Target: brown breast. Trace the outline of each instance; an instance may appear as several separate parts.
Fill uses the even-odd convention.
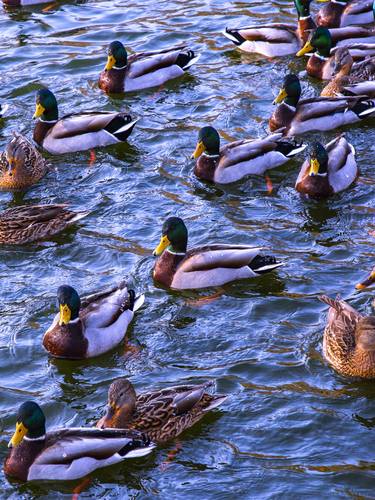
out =
[[[17,447],[11,448],[9,454],[4,463],[4,472],[10,476],[25,481],[27,480],[28,472],[30,467],[36,458],[43,449],[45,445],[45,441],[31,441],[23,440]]]
[[[100,74],[99,79],[99,88],[108,93],[124,93],[124,85],[127,68],[125,68],[121,70],[112,69],[108,71],[103,70]]]
[[[43,122],[39,120],[38,120],[34,128],[33,137],[34,141],[41,146],[43,145],[43,142],[49,130],[54,126],[56,122],[50,123]]]
[[[211,158],[205,155],[201,155],[203,156],[199,157],[194,168],[194,174],[199,178],[208,181],[214,181],[214,175],[216,167],[218,162],[218,158]]]
[[[341,17],[344,10],[346,6],[335,3],[330,2],[323,6],[320,10],[316,18],[318,26],[329,28],[336,28],[340,27]]]
[[[328,181],[328,176],[312,176],[306,175],[302,180],[302,181],[297,184],[296,188],[299,192],[307,195],[312,198],[317,199],[326,198],[334,194],[333,190]]]
[[[284,134],[286,134],[295,115],[295,110],[282,102],[276,109],[269,121],[269,126],[271,133],[281,128],[286,127]]]
[[[167,287],[170,287],[176,270],[181,261],[185,258],[185,255],[177,255],[172,253],[165,250],[161,256],[158,259],[155,265],[153,275],[154,279],[161,284]]]
[[[80,322],[61,326],[58,325],[46,334],[43,339],[43,345],[48,352],[57,357],[73,359],[82,359],[86,357],[88,345],[88,341],[83,335]]]

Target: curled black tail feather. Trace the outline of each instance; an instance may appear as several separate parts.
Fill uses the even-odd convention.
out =
[[[246,41],[239,33],[239,32],[233,29],[227,28],[226,27],[225,32],[229,34],[236,39],[236,41],[232,39],[232,40],[236,45],[240,45]]]
[[[188,52],[182,52],[179,54],[178,55],[176,60],[176,64],[183,69],[187,66],[192,59],[194,59],[195,55],[195,53],[191,50],[186,51]]]
[[[273,256],[267,255],[258,255],[254,257],[254,259],[249,263],[249,267],[255,272],[259,274],[262,274],[268,272],[272,270],[272,267],[268,269],[262,269],[263,267],[277,265],[278,263],[277,259]]]

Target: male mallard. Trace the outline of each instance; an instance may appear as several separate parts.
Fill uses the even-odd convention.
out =
[[[119,41],[114,41],[109,46],[107,63],[104,70],[100,73],[99,80],[99,87],[107,93],[120,93],[141,90],[161,85],[170,80],[174,79],[183,75],[187,69],[195,63],[201,57],[185,46],[180,46],[154,52],[144,52],[128,57],[127,52],[123,44]]]
[[[297,26],[293,25],[276,23],[234,29],[226,28],[223,34],[242,50],[251,53],[258,53],[269,57],[282,56],[293,54],[297,51],[306,43],[311,31],[316,29],[316,25],[310,14],[310,8],[311,0],[294,0],[295,5],[298,17],[298,22]],[[349,43],[354,39],[363,39],[363,41],[368,41],[368,37],[372,34],[371,30],[364,28],[351,26],[343,29],[334,29],[330,30],[333,44],[340,43]]]
[[[358,63],[353,66],[353,59],[350,53],[346,47],[342,47],[337,50],[334,55],[334,76],[322,91],[321,96],[353,95],[365,95],[369,97],[375,97],[375,57],[363,61]]]
[[[45,423],[45,416],[38,404],[32,401],[27,401],[21,405],[18,411],[16,429],[9,443],[10,452],[4,462],[4,471],[7,475],[23,481],[42,480],[75,480],[83,477],[97,469],[118,463],[126,459],[144,456],[150,453],[155,446],[141,432],[119,429],[112,429],[104,430],[96,428],[62,428],[46,432]]]
[[[316,0],[319,2],[328,2],[319,11],[317,15],[317,22],[319,26],[330,28],[335,28],[360,24],[368,24],[374,22],[373,4],[373,0],[339,0]]]
[[[183,220],[177,217],[170,217],[164,223],[162,229],[162,236],[159,244],[152,254],[160,256],[155,265],[153,275],[154,279],[162,285],[176,289],[195,289],[219,286],[235,280],[244,279],[255,277],[275,269],[283,264],[277,261],[275,257],[260,254],[261,249],[244,245],[230,245],[216,244],[194,248],[187,251],[188,232]]]
[[[269,135],[263,139],[251,140],[240,140],[229,144],[220,149],[220,138],[218,133],[215,128],[209,126],[202,128],[199,132],[198,143],[192,157],[198,159],[194,169],[194,173],[198,178],[224,184],[236,181],[250,174],[262,175],[266,170],[277,167],[285,163],[292,157],[305,148],[304,145],[285,139],[281,133]]]
[[[45,333],[43,339],[43,345],[50,354],[55,357],[71,359],[82,359],[94,357],[107,352],[119,344],[124,338],[128,327],[134,316],[135,311],[141,307],[144,301],[144,294],[136,298],[133,290],[128,290],[125,284],[121,284],[120,286],[101,292],[90,295],[81,300],[75,289],[66,285],[58,287],[57,298],[59,306],[59,311],[50,327]]]
[[[57,234],[86,216],[90,212],[74,212],[67,209],[68,204],[49,204],[47,205],[39,205],[21,206],[8,209],[0,213],[0,244],[22,244],[29,243],[51,237]]]
[[[215,384],[211,382],[200,385],[189,385],[169,387],[161,390],[143,393],[137,395],[133,386],[125,377],[115,381],[110,385],[108,395],[108,410],[106,415],[98,421],[97,427],[104,428],[120,428],[133,429],[141,432],[154,442],[161,443],[174,438],[193,425],[211,410],[219,406],[227,399],[227,395],[210,394],[207,389]]]
[[[355,288],[358,290],[362,290],[371,286],[374,284],[375,284],[375,265],[368,276],[368,277],[361,281],[360,283],[356,284]]]
[[[35,125],[33,139],[47,151],[53,154],[61,154],[85,150],[119,143],[126,140],[132,131],[137,121],[132,119],[130,115],[124,113],[108,112],[84,112],[77,114],[71,114],[59,119],[57,102],[53,93],[45,88],[38,91],[36,97],[36,109],[33,118],[40,118]]]
[[[323,353],[325,358],[333,367],[337,371],[341,374],[347,376],[367,378],[375,378],[375,316],[363,316],[342,299],[332,299],[324,295],[318,298],[322,301],[330,306],[323,341]]]
[[[355,149],[343,136],[339,136],[324,146],[320,142],[315,142],[312,146],[309,159],[304,162],[296,182],[296,190],[313,198],[326,198],[347,188],[355,180],[358,175],[358,169],[355,157]]]
[[[306,99],[300,101],[301,89],[299,78],[293,74],[288,74],[284,80],[283,86],[273,104],[281,103],[274,112],[269,121],[269,126],[271,131],[275,131],[284,128],[284,134],[290,136],[316,130],[323,131],[328,131],[349,124],[359,122],[370,114],[375,112],[375,101],[368,100],[365,96],[353,96],[332,98],[324,97],[318,97]]]
[[[14,133],[14,137],[7,145],[4,152],[0,153],[0,189],[5,190],[23,190],[38,182],[48,171],[48,164],[30,141],[25,137],[18,133]]]

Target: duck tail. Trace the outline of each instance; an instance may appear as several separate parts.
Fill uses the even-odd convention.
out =
[[[307,146],[307,145],[302,142],[298,142],[294,140],[291,140],[283,139],[279,141],[278,142],[276,150],[282,154],[286,157],[290,158],[305,150]]]
[[[256,255],[253,260],[249,263],[249,267],[253,270],[252,271],[258,274],[263,274],[271,271],[285,264],[278,261],[274,256],[266,255]]]
[[[321,295],[317,297],[320,301],[326,304],[334,309],[338,312],[341,312],[343,308],[342,307],[340,299],[340,296],[337,296],[336,300],[329,297],[326,295]]]
[[[135,298],[133,307],[133,311],[135,312],[140,309],[143,305],[145,301],[145,295],[143,294],[141,294]]]
[[[238,30],[234,29],[229,29],[231,28],[226,27],[224,31],[222,33],[225,37],[232,41],[234,44],[238,46],[242,44],[246,41],[239,33]]]
[[[212,395],[212,399],[208,405],[208,406],[205,407],[203,411],[206,412],[207,412],[221,405],[228,399],[229,395],[221,394],[214,394],[216,395]]]
[[[138,120],[133,118],[129,115],[125,113],[118,113],[108,124],[105,128],[106,131],[115,137],[120,141],[126,141],[133,129]]]
[[[183,51],[178,54],[175,65],[176,63],[181,69],[186,70],[198,61],[200,57],[200,54],[195,54],[193,50],[189,50],[187,51]]]
[[[85,217],[90,214],[90,211],[81,211],[79,212],[72,212],[72,216],[68,223],[71,224],[75,223]]]
[[[352,111],[356,113],[359,118],[361,118],[366,117],[366,116],[375,112],[375,101],[373,100],[369,100],[361,99],[352,107]]]

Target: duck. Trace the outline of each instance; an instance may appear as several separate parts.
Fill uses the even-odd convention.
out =
[[[354,286],[358,290],[362,290],[372,286],[374,283],[375,285],[375,265],[372,270],[368,276],[363,280]]]
[[[25,205],[10,208],[0,213],[0,244],[13,245],[18,245],[30,243],[46,239],[54,236],[77,222],[88,215],[89,211],[75,211],[69,210],[67,204],[47,204],[43,205]]]
[[[215,382],[209,382],[199,385],[185,385],[169,387],[159,390],[145,392],[137,395],[134,387],[127,378],[119,378],[110,385],[108,393],[108,409],[106,415],[99,420],[96,425],[100,428],[123,428],[140,431],[154,443],[160,444],[176,437],[203,418],[208,412],[222,404],[229,396],[218,394],[212,394],[207,390],[214,386]]]
[[[337,28],[347,26],[362,24],[369,24],[374,21],[373,4],[373,0],[339,0],[316,0],[319,2],[328,2],[317,12],[317,25],[328,28]]]
[[[189,49],[186,45],[182,45],[154,52],[144,52],[128,56],[126,49],[120,41],[117,40],[110,43],[108,50],[108,57],[106,65],[99,77],[99,88],[108,93],[113,93],[117,94],[142,90],[162,85],[168,81],[180,77],[194,64],[198,61],[200,55]]]
[[[314,142],[311,148],[309,158],[303,164],[295,185],[297,191],[310,197],[317,199],[326,198],[344,190],[350,186],[358,176],[359,172],[355,157],[355,150],[352,144],[350,144],[342,134],[328,143],[324,146],[319,142]]]
[[[243,245],[213,244],[194,248],[187,251],[188,232],[184,221],[178,217],[170,217],[165,220],[162,229],[162,236],[159,244],[152,254],[159,257],[154,267],[153,276],[154,280],[165,287],[179,290],[215,287],[237,280],[256,277],[280,267],[283,263],[277,261],[275,257],[261,254],[262,248]]]
[[[337,50],[334,55],[334,75],[332,80],[322,89],[321,96],[333,97],[339,95],[365,95],[371,98],[375,98],[375,57],[370,58],[358,63],[353,68],[353,58],[346,47],[342,47]]]
[[[333,77],[334,71],[334,55],[330,53],[334,43],[329,29],[323,27],[319,27],[312,32],[304,46],[297,52],[296,56],[300,57],[308,53],[313,52],[308,61],[306,68],[307,74],[318,79],[325,80],[329,80]],[[371,34],[362,40],[358,39],[346,39],[338,43],[336,47],[347,47],[350,51],[353,45],[354,49],[364,43],[368,46],[375,48],[375,33],[373,30]]]
[[[238,28],[225,28],[223,35],[233,42],[238,48],[247,53],[257,53],[269,57],[280,57],[295,54],[307,41],[311,32],[317,28],[317,27],[310,13],[310,8],[311,0],[294,0],[298,18],[297,26],[289,24],[275,23]],[[333,45],[337,43],[350,43],[352,40],[369,41],[368,37],[374,34],[368,28],[350,26],[345,28],[330,30]]]
[[[49,165],[32,143],[24,136],[15,132],[13,137],[6,147],[4,151],[0,153],[0,190],[24,190],[36,183],[49,171]]]
[[[338,127],[358,122],[375,112],[375,101],[370,100],[363,96],[327,97],[316,97],[300,100],[301,91],[301,87],[299,79],[295,74],[287,74],[284,79],[283,85],[278,95],[274,100],[274,104],[280,104],[273,113],[269,121],[269,126],[271,133],[283,128],[283,133],[287,136],[292,136],[312,131],[325,131],[332,130]]]
[[[323,353],[326,360],[336,371],[342,375],[352,377],[358,377],[366,379],[371,379],[375,378],[375,316],[363,316],[346,302],[339,297],[335,299],[323,295],[318,298],[329,306],[327,325],[324,332],[323,343]]]
[[[82,300],[76,290],[68,285],[61,285],[57,291],[57,301],[59,305],[59,312],[55,317],[51,325],[43,336],[43,346],[53,357],[77,360],[90,358],[104,354],[115,347],[125,338],[128,326],[132,320],[136,311],[143,305],[145,298],[143,294],[136,298],[134,290],[128,290],[125,282],[110,289],[89,295]]]
[[[39,480],[67,481],[79,479],[98,469],[121,462],[126,459],[145,456],[152,452],[155,446],[145,435],[134,430],[89,428],[79,427],[52,429],[46,433],[46,421],[45,414],[37,402],[29,400],[21,404],[18,410],[15,431],[8,444],[9,452],[4,463],[4,471],[6,475],[24,482]]]
[[[193,173],[199,178],[204,180],[222,184],[226,184],[237,181],[251,174],[260,175],[269,169],[277,167],[285,163],[291,158],[303,150],[306,146],[284,138],[282,133],[272,134],[262,139],[236,141],[226,145],[220,149],[220,138],[216,129],[210,125],[199,129],[198,142],[192,157],[197,160]]]
[[[58,106],[54,94],[47,88],[39,89],[36,95],[36,107],[33,118],[38,120],[34,128],[33,139],[38,145],[51,154],[62,154],[88,150],[94,148],[117,144],[127,140],[137,121],[128,114],[121,112],[83,112],[58,118]]]

